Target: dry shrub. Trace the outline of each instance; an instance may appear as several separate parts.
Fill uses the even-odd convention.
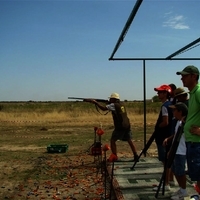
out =
[[[22,122],[32,122],[38,123],[36,122],[57,123],[68,123],[71,125],[78,125],[97,124],[112,124],[112,118],[111,113],[105,114],[101,114],[95,111],[88,112],[82,111],[71,111],[63,112],[53,111],[51,112],[42,113],[38,112],[12,112],[14,113],[10,112],[9,113],[5,112],[1,112],[0,119],[0,121],[6,121],[11,122],[15,121]],[[143,125],[144,121],[144,115],[135,113],[129,113],[128,116],[131,122],[131,124],[139,124]],[[149,123],[155,123],[156,120],[158,115],[154,113],[148,113],[146,116],[147,125]]]
[[[143,114],[139,115],[140,114],[133,114],[135,113],[129,115],[129,117],[130,121],[134,123],[135,124],[144,124],[144,116]],[[149,124],[155,124],[156,121],[158,117],[158,114],[154,113],[147,113],[146,116],[146,123]]]

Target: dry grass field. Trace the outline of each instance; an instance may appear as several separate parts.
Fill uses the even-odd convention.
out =
[[[105,194],[101,171],[99,168],[100,163],[96,157],[88,154],[88,150],[94,142],[94,127],[102,127],[105,133],[101,137],[102,145],[109,144],[109,140],[113,129],[113,124],[111,114],[103,115],[99,114],[93,105],[85,103],[73,102],[17,102],[13,103],[2,102],[0,105],[0,163],[1,170],[0,181],[0,199],[14,199],[18,200],[29,199],[94,199],[101,199]],[[143,139],[144,135],[143,114],[142,105],[138,105],[127,103],[127,110],[132,126],[133,138],[139,153],[144,145]],[[149,105],[147,116],[147,140],[153,130],[158,113],[159,105]],[[47,153],[47,146],[50,144],[67,144],[68,146],[66,153]],[[128,144],[118,140],[117,145],[119,156],[126,157],[132,157]],[[148,152],[155,155],[155,146],[153,143]],[[109,156],[109,150],[106,155]]]

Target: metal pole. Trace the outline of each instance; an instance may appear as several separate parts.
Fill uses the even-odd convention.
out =
[[[143,107],[144,105],[144,148],[146,144],[146,71],[145,60],[143,60],[143,89],[144,103]],[[144,155],[146,156],[146,151]]]

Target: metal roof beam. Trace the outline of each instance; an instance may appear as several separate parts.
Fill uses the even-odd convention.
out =
[[[110,60],[111,60],[118,49],[120,45],[123,41],[127,32],[128,32],[128,30],[137,12],[143,0],[137,0],[137,2],[136,2],[134,7],[124,27],[119,38],[117,43],[116,44],[114,49],[109,59]]]
[[[199,38],[194,41],[190,43],[184,47],[175,52],[167,57],[165,58],[168,59],[172,59],[170,58],[174,57],[182,52],[187,49],[191,47],[197,43],[200,42],[200,38]]]
[[[164,58],[112,58],[111,60],[115,61],[116,60],[121,61],[119,60],[123,61],[127,60],[125,61],[136,60],[158,60],[156,61],[163,60],[171,60],[169,61],[176,60],[200,60],[200,58],[174,58],[170,59]]]

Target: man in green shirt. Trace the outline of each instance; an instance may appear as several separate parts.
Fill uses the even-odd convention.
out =
[[[181,75],[181,79],[184,87],[187,87],[189,91],[190,97],[188,103],[188,114],[186,120],[185,126],[184,127],[184,131],[187,148],[187,160],[189,177],[190,177],[192,181],[197,181],[197,184],[195,185],[195,189],[200,195],[200,84],[198,84],[199,75],[199,71],[198,68],[192,65],[185,67],[182,71],[176,72],[177,75]]]

